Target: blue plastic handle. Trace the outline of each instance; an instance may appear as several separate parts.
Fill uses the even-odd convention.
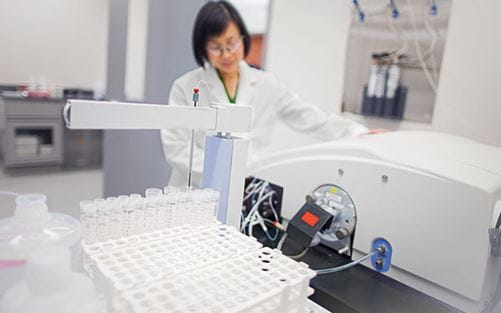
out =
[[[383,247],[384,252],[380,253],[375,253],[371,258],[371,263],[374,269],[379,272],[386,272],[390,270],[391,264],[392,252],[393,252],[391,244],[383,238],[378,238],[373,241],[372,247],[372,251],[376,251],[382,247]]]

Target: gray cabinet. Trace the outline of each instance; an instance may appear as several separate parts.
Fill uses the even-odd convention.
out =
[[[30,99],[3,97],[3,133],[2,148],[5,167],[44,165],[50,164],[55,165],[59,165],[63,163],[63,147],[64,143],[63,136],[63,131],[62,110],[66,101],[60,100]]]

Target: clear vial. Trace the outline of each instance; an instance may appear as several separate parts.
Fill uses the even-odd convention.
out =
[[[130,236],[134,234],[133,228],[134,224],[134,207],[132,203],[132,201],[128,195],[126,201],[123,197],[122,200],[119,195],[119,200],[121,200],[122,207],[123,221],[123,236]]]
[[[192,220],[192,211],[190,210],[192,199],[192,192],[190,191],[185,191],[187,192],[182,192],[178,193],[178,202],[176,206],[177,208],[177,215],[179,220],[178,225],[192,225],[193,221]]]
[[[130,199],[131,198],[127,195],[121,195],[117,197],[119,198],[118,199],[122,206],[128,203]]]
[[[130,197],[130,203],[133,211],[132,218],[133,223],[132,224],[132,230],[133,234],[139,234],[144,233],[145,229],[145,215],[144,200],[140,194],[131,194]]]
[[[106,201],[110,211],[110,221],[109,238],[114,239],[123,236],[123,224],[122,226],[123,220],[122,207],[120,202],[117,197],[107,197]]]
[[[163,198],[164,206],[166,210],[167,214],[166,215],[166,227],[173,227],[179,225],[179,219],[177,209],[178,200],[178,196],[179,192],[170,192],[166,194],[165,194]]]
[[[173,193],[172,194],[172,199],[175,203],[172,203],[172,214],[173,218],[172,220],[173,226],[178,226],[186,224],[187,219],[184,211],[185,209],[184,205],[186,197],[184,192],[175,192]]]
[[[206,199],[208,205],[209,213],[212,217],[216,218],[218,213],[219,204],[220,194],[218,191],[210,188],[206,188],[205,190],[204,188],[204,194],[205,192],[207,198]]]
[[[180,192],[180,189],[178,187],[172,186],[167,186],[169,185],[165,186],[164,185],[163,191],[165,195],[173,193]]]
[[[80,218],[82,230],[82,241],[86,244],[91,244],[96,242],[97,210],[96,210],[94,205],[91,200],[85,200],[80,202]]]
[[[109,208],[107,204],[105,199],[99,198],[93,201],[97,211],[97,241],[100,242],[107,240],[109,237],[109,233],[110,215]]]
[[[149,232],[159,228],[161,223],[158,222],[161,217],[161,208],[159,205],[160,197],[163,193],[161,189],[155,188],[148,188],[145,192],[145,230]]]

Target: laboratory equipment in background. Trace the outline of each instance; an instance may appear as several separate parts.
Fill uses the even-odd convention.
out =
[[[55,245],[61,245],[71,250],[73,270],[81,270],[81,244],[80,246],[81,232],[80,223],[74,218],[65,214],[59,213],[50,213],[46,204],[46,197],[42,194],[24,194],[16,197],[16,207],[14,216],[0,220],[0,295],[21,277],[24,270],[27,257],[37,248],[44,246]]]
[[[36,99],[27,99],[7,96],[3,96],[1,105],[4,107],[4,129],[2,133],[2,151],[5,167],[33,166],[34,165],[61,165],[64,160],[64,133],[61,112],[65,102],[58,100]]]
[[[97,292],[91,280],[82,273],[76,272],[71,268],[71,252],[61,245],[36,248],[28,257],[22,278],[7,291],[0,302],[0,311],[4,313],[97,313],[104,312],[104,302],[98,298]]]
[[[309,249],[314,251],[303,258],[315,269],[324,268],[320,260],[332,260],[332,255],[351,255],[347,261],[374,253],[374,239],[382,238],[392,246],[391,269],[382,275],[356,267],[344,273],[341,280],[333,274],[320,275],[311,282],[316,291],[312,298],[333,311],[346,312],[339,308],[350,308],[359,312],[455,312],[459,310],[466,312],[493,312],[493,308],[500,305],[501,293],[499,247],[499,217],[501,213],[501,148],[482,144],[461,137],[435,132],[400,131],[343,140],[280,152],[257,161],[250,166],[248,174],[284,187],[282,216],[291,222],[306,200],[307,208],[318,207],[335,221],[320,228],[311,241]],[[377,260],[370,258],[361,263],[371,269]],[[369,293],[372,300],[368,302],[364,295]],[[305,220],[312,222],[314,217]]]
[[[400,119],[404,116],[407,93],[407,87],[400,85],[400,72],[399,61],[400,57],[391,57],[391,53],[373,53],[369,78],[367,85],[365,84],[362,102],[362,114],[366,115]]]
[[[98,130],[69,130],[63,128],[62,111],[67,97],[83,98],[92,98],[94,94],[90,91],[81,89],[64,89],[64,96],[62,87],[56,93],[44,91],[50,96],[41,97],[28,94],[28,86],[0,86],[0,133],[2,137],[0,151],[3,157],[3,165],[7,168],[42,166],[91,167],[101,166],[102,132]]]
[[[452,4],[453,0],[442,0],[439,4],[434,1],[388,1],[353,1],[353,11],[346,57],[346,66],[343,101],[343,111],[370,116],[428,123],[432,122],[437,91]]]

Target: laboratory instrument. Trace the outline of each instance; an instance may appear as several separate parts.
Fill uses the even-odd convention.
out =
[[[240,210],[243,190],[247,162],[248,140],[231,136],[232,132],[250,132],[252,108],[244,105],[233,105],[213,104],[208,107],[192,107],[171,105],[137,104],[114,102],[74,100],[69,100],[64,109],[64,118],[68,128],[75,129],[161,129],[172,128],[203,129],[211,131],[216,135],[210,135],[206,137],[203,179],[203,187],[215,189],[220,195],[218,213],[218,218],[221,222],[238,227],[240,220]]]
[[[282,255],[280,251],[262,247],[256,240],[242,234],[233,226],[239,226],[247,156],[248,140],[233,138],[229,132],[246,132],[250,130],[251,111],[249,107],[214,105],[210,107],[188,107],[83,101],[69,101],[65,109],[65,119],[69,128],[102,128],[157,129],[177,127],[192,129],[199,128],[212,130],[219,133],[206,139],[203,184],[205,188],[213,188],[219,192],[219,204],[216,211],[213,205],[208,206],[210,212],[227,225],[220,225],[213,217],[212,222],[202,224],[175,222],[168,225],[163,222],[162,214],[166,214],[165,205],[171,190],[167,188],[164,196],[159,189],[148,189],[145,194],[144,205],[137,205],[136,211],[140,212],[139,223],[143,225],[139,232],[130,236],[100,241],[99,235],[89,235],[89,244],[84,245],[86,258],[92,263],[88,269],[99,287],[109,300],[110,309],[137,312],[166,311],[179,312],[196,311],[229,312],[304,312],[308,297],[312,292],[308,282],[317,274],[305,265]],[[120,197],[108,199],[98,199],[80,204],[84,213],[89,212],[93,215],[103,207],[103,217],[114,211],[123,212],[124,204],[121,209],[109,209],[120,207]],[[189,189],[173,203],[187,202],[188,206],[174,210],[197,215],[197,203],[204,203],[201,197],[195,197],[195,190],[190,202],[186,197],[192,191]],[[122,195],[123,204],[130,202],[133,197],[140,202],[140,197]],[[207,203],[212,204],[217,200],[214,193]],[[122,229],[111,222],[112,226],[105,229]]]
[[[383,291],[387,279],[414,292],[422,299],[429,298],[464,312],[490,312],[499,303],[501,287],[499,278],[501,262],[496,253],[499,249],[499,218],[501,211],[501,149],[448,134],[434,132],[401,131],[325,143],[279,152],[257,161],[250,166],[248,174],[284,187],[282,216],[289,221],[307,201],[319,206],[332,217],[333,222],[318,231],[312,240],[312,245],[318,244],[354,259],[373,253],[375,240],[384,238],[392,247],[391,268],[382,275],[377,276],[382,283],[372,292],[378,293],[381,305],[388,302]],[[372,268],[375,259],[364,260],[363,265]],[[326,284],[336,286],[334,276]],[[366,300],[358,298],[360,306]],[[360,294],[358,289],[352,293]]]

